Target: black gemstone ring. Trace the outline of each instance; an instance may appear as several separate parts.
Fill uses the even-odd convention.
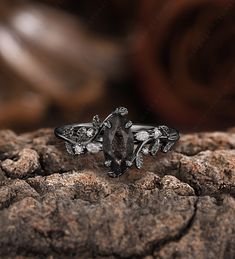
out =
[[[103,151],[105,159],[105,166],[110,168],[109,176],[113,177],[117,177],[121,175],[130,167],[134,164],[139,170],[143,164],[143,155],[150,155],[154,156],[159,150],[165,153],[168,152],[175,143],[180,138],[178,131],[163,125],[158,126],[140,125],[133,125],[131,121],[127,119],[128,110],[123,107],[119,107],[106,118],[103,122],[99,119],[98,115],[94,116],[92,123],[75,124],[62,126],[55,129],[55,135],[65,141],[67,152],[72,155],[81,155],[87,153],[98,153],[99,151]]]

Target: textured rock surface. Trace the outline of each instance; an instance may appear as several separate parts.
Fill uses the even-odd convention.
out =
[[[0,131],[0,157],[1,161],[0,178],[0,258],[72,258],[187,258],[235,258],[235,134],[233,130],[226,133],[205,133],[184,135],[172,152],[165,154],[158,154],[155,158],[145,157],[144,168],[140,170],[132,169],[119,178],[115,179],[107,177],[107,170],[103,166],[103,154],[85,156],[81,158],[66,155],[64,143],[54,137],[52,129],[43,129],[36,132],[18,135],[10,131]]]

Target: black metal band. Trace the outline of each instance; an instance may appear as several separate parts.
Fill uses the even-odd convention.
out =
[[[93,124],[91,123],[81,123],[77,124],[74,124],[66,125],[55,128],[54,132],[57,137],[74,144],[78,143],[72,139],[71,138],[71,132],[72,134],[75,130],[77,131],[82,128],[89,129],[93,128]],[[165,131],[169,133],[167,134],[166,133],[161,136],[161,138],[167,138],[168,135],[170,136],[174,135],[174,139],[172,139],[172,141],[176,141],[180,138],[179,133],[176,129],[172,128],[170,128],[164,125],[159,126],[155,126],[139,124],[137,125],[133,125],[131,126],[131,130],[134,134],[135,133],[142,131],[145,131],[157,129],[162,129],[164,126]],[[101,137],[103,133],[103,132],[101,130],[100,135]]]

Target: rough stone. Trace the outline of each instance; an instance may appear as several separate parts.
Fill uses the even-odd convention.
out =
[[[194,195],[195,195],[194,189],[188,184],[183,182],[182,182],[174,176],[170,175],[167,175],[162,178],[161,182],[163,189],[169,191],[167,190],[173,191],[179,195],[187,196]]]
[[[3,161],[1,165],[3,170],[11,177],[21,178],[25,176],[28,176],[36,171],[40,169],[39,157],[38,153],[34,150],[32,149],[26,148],[19,152],[18,156],[14,162],[14,159],[7,159]]]
[[[44,129],[34,132],[18,135],[10,131],[0,131],[0,238],[0,258],[133,258],[143,258],[147,259],[160,258],[235,258],[235,177],[235,135],[234,131],[182,135],[181,139],[174,149],[165,155],[160,153],[153,157],[147,156],[143,169],[139,170],[132,168],[119,178],[111,178],[106,174],[107,170],[103,165],[104,158],[101,153],[77,157],[70,156],[66,151],[64,142],[55,138],[52,129]],[[8,158],[14,166],[8,166]],[[21,159],[25,151],[28,155]],[[31,166],[32,160],[36,166]]]

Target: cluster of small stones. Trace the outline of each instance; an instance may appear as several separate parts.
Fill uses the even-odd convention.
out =
[[[94,154],[97,153],[102,150],[102,144],[98,142],[94,142],[86,144],[87,145],[79,144],[73,145],[67,142],[66,143],[66,147],[67,151],[69,154],[78,155],[84,154],[87,151]],[[76,140],[82,141],[86,141],[93,137],[95,134],[95,129],[93,128],[86,129],[85,127],[82,127],[77,130],[78,131],[73,131],[75,132]]]
[[[160,146],[160,141],[157,141],[162,134],[162,132],[157,128],[153,128],[155,129],[147,131],[143,130],[141,131],[136,133],[135,135],[135,139],[138,141],[142,142],[146,142],[151,138],[155,139],[157,142],[158,146],[156,151],[159,151],[158,150]],[[141,150],[141,151],[144,155],[148,155],[150,151],[149,147],[148,146],[150,145],[145,144]],[[156,153],[155,151],[154,153]]]
[[[153,137],[155,139],[159,138],[162,134],[160,130],[157,128],[152,129],[154,130],[147,131],[143,130],[139,132],[138,131],[135,135],[136,140],[141,141],[143,142],[147,140],[151,137]]]

